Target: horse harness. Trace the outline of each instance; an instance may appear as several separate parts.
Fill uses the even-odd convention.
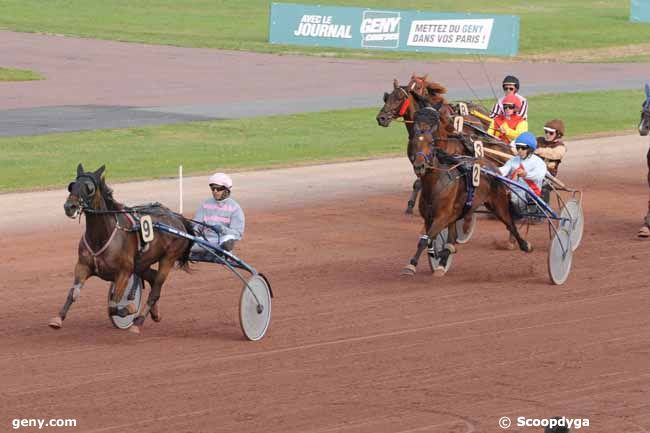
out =
[[[472,165],[478,158],[467,156],[457,156],[451,155],[438,148],[433,147],[429,155],[426,155],[422,152],[417,152],[424,157],[427,166],[427,170],[433,171],[434,170],[443,171],[446,176],[442,179],[442,184],[436,185],[436,189],[442,190],[453,184],[460,178],[464,178],[466,187],[467,197],[461,215],[458,219],[463,219],[473,206],[473,200],[475,192],[475,188],[472,181]],[[450,165],[448,169],[443,169],[433,166],[432,162],[434,158],[438,159],[443,165]]]
[[[150,244],[142,239],[141,231],[140,214],[148,214],[141,211],[143,210],[162,206],[158,203],[153,203],[145,206],[139,206],[134,208],[126,207],[120,210],[96,210],[90,207],[84,209],[84,212],[96,214],[114,214],[115,218],[115,225],[109,237],[102,247],[96,251],[92,249],[86,237],[86,232],[82,238],[84,247],[88,250],[93,260],[93,271],[97,273],[98,269],[97,257],[101,256],[108,248],[119,230],[128,233],[136,233],[138,240],[138,253],[143,255],[149,248]],[[121,225],[117,214],[123,214],[127,219],[131,227],[126,227]]]

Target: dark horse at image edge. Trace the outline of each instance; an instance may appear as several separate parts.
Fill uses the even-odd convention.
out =
[[[641,136],[647,136],[650,131],[650,85],[646,83],[645,87],[646,99],[642,105],[641,118],[639,126],[639,132]],[[643,225],[638,232],[638,236],[646,238],[650,236],[650,147],[646,156],[647,160],[648,171],[647,180],[649,189],[648,210]]]

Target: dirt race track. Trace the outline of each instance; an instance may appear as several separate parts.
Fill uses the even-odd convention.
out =
[[[253,208],[247,213],[247,234],[237,253],[269,276],[276,294],[270,332],[261,343],[244,341],[237,317],[240,284],[224,269],[199,263],[191,274],[175,271],[162,291],[162,323],[147,321],[141,337],[113,329],[106,316],[106,282],[90,279],[60,332],[47,328],[47,319],[58,311],[70,285],[77,244],[83,226],[71,221],[62,229],[3,235],[0,241],[0,289],[3,305],[0,321],[0,431],[12,431],[11,420],[18,418],[76,418],[77,428],[46,428],[41,431],[108,432],[388,432],[449,433],[502,431],[497,424],[501,416],[537,418],[559,415],[589,420],[590,427],[573,431],[632,433],[650,432],[650,377],[648,243],[634,238],[644,212],[647,192],[641,160],[632,167],[598,167],[597,175],[566,166],[564,181],[585,189],[586,230],[582,245],[575,254],[571,276],[564,286],[550,286],[546,272],[546,228],[534,226],[530,237],[536,249],[532,254],[495,250],[493,241],[507,236],[498,223],[482,218],[472,242],[460,247],[448,276],[434,280],[423,260],[414,279],[398,276],[416,246],[420,220],[402,215],[406,194],[404,184],[364,198],[350,189],[345,200],[323,200],[312,205]],[[512,426],[508,431],[541,432],[544,428]]]

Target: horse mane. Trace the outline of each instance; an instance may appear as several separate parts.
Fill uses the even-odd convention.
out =
[[[413,92],[413,97],[415,100],[422,108],[416,112],[414,120],[426,123],[432,125],[434,122],[439,123],[439,133],[443,135],[440,138],[446,139],[450,133],[453,133],[454,129],[449,116],[448,106],[443,98],[434,103],[432,103],[429,96],[425,97]],[[435,109],[435,113],[431,110],[424,110],[427,106]]]
[[[123,204],[115,200],[113,196],[113,189],[108,186],[105,181],[103,176],[99,178],[97,183],[99,187],[99,189],[108,209],[111,210],[120,210],[124,208]]]
[[[427,75],[421,76],[416,76],[414,73],[411,78],[411,79],[421,83],[427,89],[429,101],[433,104],[440,102],[447,104],[445,97],[441,96],[447,93],[446,87],[439,83],[427,80]]]

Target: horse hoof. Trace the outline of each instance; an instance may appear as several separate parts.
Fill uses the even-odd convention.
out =
[[[408,208],[405,210],[405,214],[407,215],[411,215],[413,214],[413,210],[412,208]]]
[[[650,228],[646,227],[648,226],[643,226],[639,231],[637,235],[640,238],[646,238],[650,237]]]
[[[402,269],[400,274],[404,276],[414,276],[416,273],[416,268],[414,265],[410,264],[402,268]]]
[[[141,334],[140,327],[136,325],[132,325],[132,326],[128,328],[128,331],[134,334]]]
[[[446,273],[446,271],[444,267],[442,266],[438,266],[434,269],[433,274],[436,277],[441,277],[445,275]]]
[[[50,320],[48,324],[52,329],[60,329],[62,326],[62,319],[58,316],[51,319]]]
[[[522,250],[525,251],[527,253],[531,253],[533,251],[533,247],[531,243],[527,242],[525,242],[525,248]]]
[[[449,251],[450,254],[455,254],[457,251],[454,245],[450,243],[446,243],[444,248]]]

